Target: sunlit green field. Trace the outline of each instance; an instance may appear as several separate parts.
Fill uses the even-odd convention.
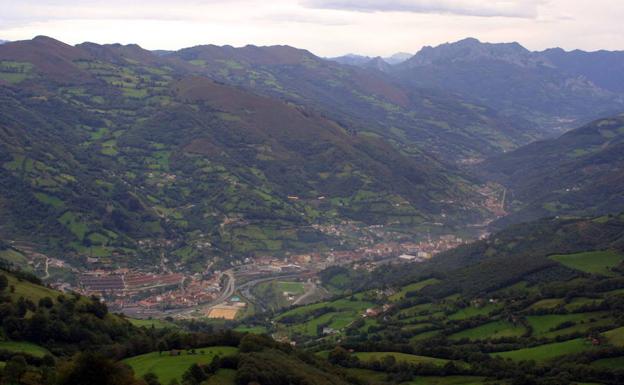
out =
[[[581,338],[580,338],[562,342],[546,344],[534,347],[510,351],[506,352],[494,353],[492,355],[497,357],[508,358],[516,361],[527,360],[533,360],[537,362],[547,361],[548,360],[565,355],[579,353],[586,350],[592,349],[591,343]]]
[[[609,275],[614,275],[611,268],[621,263],[624,259],[624,255],[611,251],[596,251],[592,252],[550,256],[550,258],[568,267],[592,274]]]
[[[404,362],[414,364],[431,363],[429,364],[443,365],[450,361],[448,360],[416,355],[394,352],[358,352],[353,354],[363,361],[381,361],[384,357],[389,356],[393,356],[397,362]]]
[[[495,321],[473,328],[456,333],[450,336],[451,339],[459,339],[466,338],[475,340],[508,337],[518,337],[523,335],[527,330],[523,327],[514,325],[508,322],[502,321]]]
[[[183,350],[179,356],[173,356],[168,352],[154,352],[129,358],[123,361],[132,367],[136,375],[140,377],[149,372],[153,372],[159,379],[161,383],[168,384],[174,379],[180,380],[185,371],[194,363],[205,364],[210,363],[216,355],[224,356],[237,353],[237,349],[233,347],[226,347],[219,346],[215,347],[209,347],[196,349],[197,354],[192,355]]]
[[[40,346],[27,342],[1,341],[0,342],[0,350],[4,350],[17,353],[25,353],[37,357],[42,357],[47,354],[50,354],[48,350]]]
[[[414,380],[405,384],[408,385],[479,385],[484,384],[485,377],[469,376],[448,376],[444,377],[438,376],[419,376]]]
[[[134,326],[152,328],[158,329],[171,328],[178,328],[174,323],[164,320],[154,319],[128,319]]]

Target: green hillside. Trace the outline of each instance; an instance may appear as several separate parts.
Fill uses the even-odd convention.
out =
[[[193,65],[132,46],[86,44],[74,47],[44,36],[32,40],[0,45],[0,63],[19,63],[23,79],[0,87],[0,200],[0,238],[34,244],[39,251],[64,258],[76,266],[84,266],[87,256],[104,262],[141,265],[152,262],[164,250],[191,269],[201,270],[206,256],[227,264],[218,258],[332,248],[341,241],[310,226],[349,220],[364,224],[388,224],[411,229],[440,221],[451,226],[484,219],[488,215],[470,178],[421,150],[415,156],[376,136],[360,134],[313,108],[255,94],[213,81]],[[48,60],[56,54],[58,61]]]
[[[167,54],[167,58],[179,59],[191,65],[194,71],[205,74],[218,81],[289,101],[298,105],[310,106],[344,125],[348,130],[369,136],[386,138],[410,156],[420,159],[432,153],[439,158],[456,162],[475,157],[481,157],[517,147],[540,135],[515,121],[502,119],[496,111],[465,100],[453,93],[430,87],[409,87],[407,82],[399,82],[377,71],[371,71],[319,58],[308,51],[287,46],[272,46],[264,47],[248,46],[237,48],[227,46],[203,45],[184,49]]]
[[[405,381],[452,381],[459,376],[474,376],[475,383],[506,383],[520,375],[541,384],[575,382],[617,384],[623,373],[614,364],[623,355],[624,266],[621,254],[624,249],[624,214],[606,219],[584,218],[539,221],[515,226],[476,243],[450,251],[417,266],[383,267],[367,276],[360,274],[345,290],[356,291],[331,300],[294,308],[276,314],[265,327],[280,338],[288,338],[358,375],[368,371],[387,374],[381,380],[396,384]],[[343,270],[335,269],[322,275],[324,282],[331,283],[334,274],[349,277]],[[374,378],[374,373],[361,376]]]
[[[624,207],[621,185],[624,180],[623,168],[624,160],[624,116],[620,115],[598,120],[571,131],[558,138],[533,143],[517,150],[491,158],[477,167],[484,177],[497,180],[509,188],[507,204],[510,215],[500,220],[497,224],[500,228],[508,224],[531,220],[546,216],[565,215],[600,215],[621,211]]]

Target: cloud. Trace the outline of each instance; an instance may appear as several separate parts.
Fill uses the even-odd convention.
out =
[[[302,0],[301,4],[306,7],[312,8],[367,12],[400,12],[448,14],[487,17],[506,17],[535,19],[538,15],[538,4],[542,1],[536,0]]]
[[[210,20],[215,13],[211,12],[215,7],[228,8],[234,8],[238,4],[248,5],[254,3],[250,0],[156,0],[127,2],[127,0],[23,0],[13,2],[5,7],[0,15],[0,26],[20,24],[53,20],[129,20],[133,19],[150,20],[184,20],[195,21]],[[216,13],[217,19],[223,13]]]
[[[257,18],[257,20],[279,23],[309,24],[328,26],[346,26],[352,24],[350,21],[344,18],[332,17],[325,15],[298,14],[296,13],[273,13],[275,14],[270,14]]]

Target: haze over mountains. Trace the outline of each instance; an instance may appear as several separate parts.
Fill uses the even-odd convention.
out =
[[[364,67],[381,69],[403,83],[410,83],[416,86],[434,88],[458,93],[468,99],[487,106],[517,121],[539,126],[543,130],[562,131],[597,118],[620,112],[623,104],[622,89],[624,82],[621,69],[624,53],[603,51],[593,52],[573,51],[567,52],[561,49],[551,49],[539,52],[531,52],[517,43],[498,44],[482,43],[475,39],[469,38],[453,43],[444,44],[437,47],[425,47],[413,56],[397,65],[380,66],[372,60],[348,63]]]

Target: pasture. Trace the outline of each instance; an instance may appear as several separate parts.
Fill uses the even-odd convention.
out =
[[[302,295],[305,291],[304,284],[301,282],[288,282],[279,281],[277,284],[278,290],[283,293],[285,292],[294,295]]]
[[[613,251],[594,251],[592,252],[588,252],[572,254],[556,255],[551,256],[550,259],[554,260],[568,267],[588,273],[609,276],[616,274],[611,269],[624,261],[624,255]]]
[[[542,362],[565,355],[579,353],[586,350],[592,349],[591,343],[582,338],[579,338],[563,342],[553,343],[541,345],[534,347],[504,352],[494,353],[490,355],[497,357],[508,358],[515,361],[529,360],[533,360],[537,362]]]
[[[516,326],[509,322],[503,321],[495,321],[473,328],[462,331],[451,335],[449,338],[454,339],[458,339],[467,338],[472,340],[491,339],[506,337],[518,337],[523,335],[527,330],[521,326]]]
[[[571,314],[554,314],[534,316],[528,316],[526,317],[529,324],[533,330],[533,335],[540,336],[552,331],[560,325],[567,322],[573,322],[577,323],[603,317],[606,313],[575,313]]]
[[[286,326],[290,333],[295,333],[307,336],[316,336],[321,327],[329,327],[335,330],[339,331],[347,326],[360,317],[367,308],[375,306],[372,302],[357,300],[352,300],[344,298],[329,302],[323,302],[295,308],[284,313],[276,319],[280,323],[285,317],[301,317],[300,321],[292,323],[288,323],[281,322]],[[314,314],[314,312],[326,307],[328,311],[318,314]]]
[[[418,282],[402,287],[401,290],[394,294],[389,297],[389,300],[393,301],[397,301],[402,299],[406,297],[407,293],[413,292],[417,292],[423,289],[424,287],[432,285],[440,282],[438,279],[432,278]]]
[[[373,361],[382,361],[385,357],[390,356],[394,357],[397,362],[403,362],[411,364],[432,364],[442,366],[449,362],[449,360],[442,359],[396,352],[358,352],[353,355],[357,357],[362,361],[368,362]]]
[[[601,359],[591,362],[591,366],[599,368],[610,369],[619,369],[624,368],[624,357],[620,356],[621,357],[613,357]]]
[[[483,315],[487,315],[496,310],[501,306],[499,305],[489,304],[481,307],[471,306],[461,309],[454,313],[449,316],[448,319],[453,320],[460,320],[467,319],[478,316]]]
[[[404,385],[478,385],[485,384],[485,377],[471,376],[447,376],[443,377],[439,376],[419,376]]]
[[[137,377],[141,377],[150,371],[155,374],[163,384],[167,384],[175,379],[179,381],[186,370],[194,363],[203,364],[207,364],[211,362],[214,357],[218,355],[223,356],[231,355],[236,353],[237,349],[233,347],[216,346],[196,349],[197,354],[191,354],[182,350],[180,355],[171,355],[170,352],[154,352],[125,359],[122,361],[132,367]]]
[[[8,281],[9,286],[13,286],[15,290],[10,294],[13,299],[16,300],[20,297],[27,298],[37,303],[41,298],[48,297],[54,300],[56,299],[59,293],[56,291],[47,288],[43,286],[36,285],[28,281],[23,280],[19,280],[13,276],[6,274]]]
[[[141,327],[160,329],[171,328],[177,328],[178,326],[171,322],[165,320],[155,319],[128,319],[134,326]]]
[[[47,354],[51,354],[48,350],[40,346],[27,342],[4,341],[0,341],[0,350],[5,350],[10,352],[19,353],[23,353],[28,354],[32,356],[41,358]]]
[[[624,347],[624,327],[620,327],[615,329],[602,333],[607,339],[609,343],[619,347]]]

